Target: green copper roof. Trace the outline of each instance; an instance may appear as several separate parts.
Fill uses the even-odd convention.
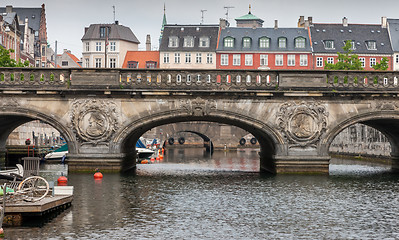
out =
[[[250,12],[246,15],[242,16],[235,19],[236,21],[239,20],[237,21],[244,20],[255,20],[259,21],[264,22],[263,20],[254,15]]]

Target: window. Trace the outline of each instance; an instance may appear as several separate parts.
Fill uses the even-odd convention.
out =
[[[148,69],[152,69],[156,68],[157,64],[157,62],[153,61],[146,61],[146,68]]]
[[[44,46],[42,46],[42,51],[41,55],[44,56],[46,56],[46,47]]]
[[[374,67],[372,66],[376,65],[376,58],[370,58],[370,67]]]
[[[366,41],[366,45],[368,50],[377,50],[376,43],[376,41]]]
[[[210,37],[201,37],[200,39],[199,46],[202,47],[209,47],[209,41],[210,43],[209,38]]]
[[[201,63],[202,61],[202,54],[201,53],[197,53],[196,56],[196,63]]]
[[[102,61],[101,60],[103,59],[99,58],[95,58],[95,67],[97,68],[101,68],[101,63]]]
[[[230,48],[234,47],[234,38],[230,37],[226,37],[225,39],[224,37],[224,47]]]
[[[212,64],[213,62],[213,54],[211,53],[207,53],[207,62],[208,64]]]
[[[278,66],[283,66],[283,55],[275,55],[275,65]]]
[[[356,49],[355,45],[355,41],[349,40],[348,41],[350,42],[351,46],[351,50],[355,50]],[[345,46],[346,42],[346,40],[344,43]]]
[[[236,66],[240,66],[241,64],[241,55],[239,54],[234,54],[233,57],[233,65]]]
[[[173,62],[177,63],[180,63],[180,53],[175,53],[174,55],[175,61]]]
[[[251,46],[251,38],[247,37],[244,37],[243,40],[243,48],[250,48]]]
[[[85,67],[88,68],[89,68],[90,65],[88,64],[90,63],[89,58],[85,58]]]
[[[101,50],[102,46],[102,43],[100,42],[96,42],[96,51],[103,51]]]
[[[245,54],[245,66],[252,66],[253,64],[253,55],[251,54]]]
[[[169,63],[169,53],[164,53],[163,56],[163,62],[165,63]]]
[[[88,52],[90,51],[90,44],[91,43],[87,42],[85,44],[85,51]]]
[[[185,63],[191,63],[191,53],[186,53],[185,56]]]
[[[266,37],[263,37],[259,39],[259,48],[269,48],[270,46],[270,39]]]
[[[323,58],[321,57],[317,57],[316,60],[316,67],[323,67]]]
[[[301,37],[299,37],[295,39],[295,48],[305,48],[305,38]]]
[[[104,38],[106,35],[106,27],[100,27],[100,38]]]
[[[184,37],[184,45],[182,46],[187,47],[194,47],[194,38],[191,36],[188,36]]]
[[[62,61],[62,66],[68,66],[68,61]]]
[[[290,66],[295,66],[295,55],[288,55],[287,58],[287,65]]]
[[[178,47],[179,44],[178,37],[174,36],[170,36],[172,37],[169,37],[169,42],[168,47]]]
[[[327,59],[327,63],[330,64],[334,64],[334,58],[332,57],[328,57]]]
[[[267,66],[268,64],[268,55],[261,54],[260,57],[260,65],[263,66]]]
[[[116,50],[116,42],[110,42],[110,51],[115,52]]]
[[[279,38],[278,39],[278,44],[279,48],[286,48],[286,38],[282,37],[281,37]]]
[[[228,54],[221,54],[221,65],[226,66],[228,65]]]
[[[307,66],[308,64],[308,56],[306,55],[300,55],[300,66]]]
[[[364,68],[366,64],[365,63],[365,58],[363,57],[364,58],[359,58],[359,60],[362,64],[363,69]]]
[[[325,49],[335,49],[334,45],[334,41],[332,40],[326,40],[325,42],[324,40]]]
[[[37,67],[39,67],[39,60],[36,60],[35,65]]]
[[[131,68],[138,68],[138,62],[136,61],[128,61],[128,66],[126,67]]]
[[[109,67],[112,68],[116,68],[116,59],[114,58],[110,58],[109,61]]]

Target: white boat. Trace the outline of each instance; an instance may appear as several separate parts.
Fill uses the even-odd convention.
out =
[[[67,144],[64,145],[54,151],[49,153],[45,155],[44,159],[47,160],[61,160],[66,158],[66,154],[68,153],[68,148]]]
[[[139,159],[140,158],[147,158],[154,154],[155,151],[152,150],[147,148],[140,148],[136,147],[136,150],[138,154]]]
[[[10,176],[12,174],[17,174],[21,176],[23,176],[23,166],[20,164],[16,164],[16,168],[8,169],[4,170],[0,170],[0,174],[2,175],[6,175]]]

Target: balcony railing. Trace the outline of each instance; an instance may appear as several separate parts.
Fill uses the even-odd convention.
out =
[[[150,70],[132,69],[54,69],[32,68],[0,68],[0,89],[40,89],[59,90],[78,89],[83,90],[104,89],[142,91],[170,91],[177,90],[206,91],[210,90],[215,91],[305,91],[309,90],[318,91],[399,91],[399,72],[357,71],[318,71],[310,70],[306,71],[284,70],[275,71],[271,70],[199,70],[195,69],[189,70],[154,69]]]

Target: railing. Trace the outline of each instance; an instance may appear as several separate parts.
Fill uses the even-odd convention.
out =
[[[209,91],[278,91],[312,90],[323,91],[360,91],[399,90],[399,72],[355,71],[319,71],[309,70],[305,71],[287,70],[203,70],[193,69],[189,70],[159,69],[144,70],[138,69],[54,69],[32,68],[0,68],[0,89],[53,89],[58,90],[79,89],[83,90],[98,89],[120,89],[144,91],[171,91],[176,90]]]

